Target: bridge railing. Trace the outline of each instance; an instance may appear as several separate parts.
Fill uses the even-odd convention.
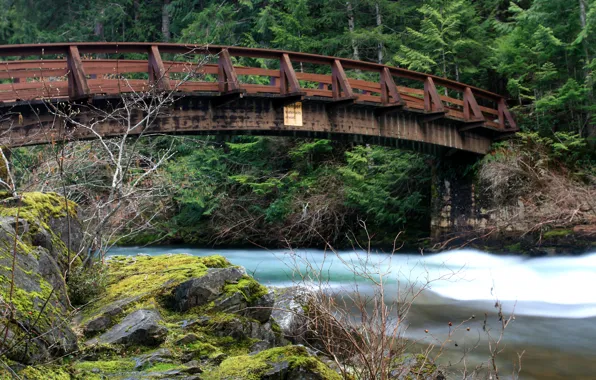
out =
[[[316,97],[338,104],[374,104],[377,114],[381,115],[403,109],[421,114],[424,121],[447,118],[462,122],[460,129],[486,128],[501,132],[517,131],[517,127],[503,96],[455,81],[423,73],[372,63],[304,53],[252,48],[154,43],[64,43],[66,44],[0,45],[0,87],[0,102],[27,101],[37,99],[85,99],[93,96],[148,91],[152,89],[180,91],[186,93],[205,92],[223,94],[270,94],[291,100],[298,100],[304,97]],[[234,64],[234,57],[254,58],[267,61],[272,68],[238,66]]]

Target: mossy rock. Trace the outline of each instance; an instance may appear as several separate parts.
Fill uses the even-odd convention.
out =
[[[303,378],[326,380],[341,380],[340,376],[324,364],[317,358],[308,354],[307,350],[302,346],[288,346],[286,347],[273,348],[251,356],[246,355],[229,358],[223,361],[219,367],[203,375],[203,378],[209,380],[237,380],[250,380],[271,379],[275,378],[284,379],[296,379]]]
[[[4,199],[4,207],[0,207],[0,297],[12,306],[13,314],[10,323],[8,333],[13,344],[12,350],[5,355],[21,363],[38,363],[52,356],[60,356],[77,348],[76,338],[67,321],[69,308],[65,282],[63,276],[68,260],[68,252],[64,241],[49,228],[51,224],[60,224],[67,214],[64,199],[56,194],[24,193],[21,200],[10,198]],[[30,344],[25,343],[30,339],[28,331],[35,331],[35,335],[40,335],[44,338],[34,338]],[[73,221],[73,231],[77,222]],[[72,208],[77,206],[72,202]],[[51,330],[52,334],[45,334]]]

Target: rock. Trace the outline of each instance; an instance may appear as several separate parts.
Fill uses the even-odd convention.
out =
[[[278,324],[285,338],[295,343],[305,343],[308,321],[305,315],[305,309],[308,303],[308,298],[310,293],[306,288],[299,287],[284,288],[276,289],[274,303],[272,310],[271,318]]]
[[[150,310],[140,309],[130,314],[123,319],[122,322],[112,328],[102,335],[97,338],[87,342],[88,345],[97,343],[120,344],[127,346],[132,345],[155,346],[164,342],[167,334],[167,329],[161,325],[162,319],[158,312],[154,310]]]
[[[239,316],[230,316],[232,317],[219,321],[211,321],[207,324],[213,335],[220,337],[231,337],[236,340],[255,339],[265,343],[260,345],[260,349],[267,349],[284,343],[283,338],[276,335],[272,328],[270,323],[262,324],[258,321]]]
[[[102,315],[88,322],[83,328],[83,333],[88,336],[104,331],[111,325],[112,321],[111,317],[106,315]]]
[[[136,363],[135,370],[139,370],[141,369],[150,367],[158,363],[172,363],[175,356],[168,348],[162,348],[147,354],[145,354],[135,358],[134,359]]]
[[[202,373],[203,371],[200,366],[199,362],[195,360],[193,360],[183,364],[185,365],[183,366],[188,367],[183,371],[190,374],[195,374]]]
[[[39,193],[24,193],[18,223],[15,217],[18,206],[11,207],[10,202],[3,204],[3,215],[0,219],[0,281],[0,298],[6,299],[10,291],[11,283],[10,279],[14,276],[13,299],[14,312],[13,319],[7,326],[8,340],[15,343],[5,355],[9,359],[26,364],[46,361],[52,357],[61,356],[78,349],[76,336],[64,319],[68,315],[69,305],[62,268],[50,252],[54,251],[65,257],[66,253],[61,244],[56,244],[47,238],[50,234],[45,224],[52,213],[46,206],[45,200],[59,202],[56,195],[46,195]],[[19,237],[16,252],[12,252],[17,231]],[[29,340],[27,331],[33,331],[36,338]],[[15,269],[12,274],[13,256]],[[41,200],[39,205],[34,202]],[[40,313],[42,317],[36,318]]]
[[[138,295],[140,296],[129,297],[116,301],[102,308],[91,316],[88,321],[82,325],[83,333],[87,336],[92,336],[107,329],[112,326],[114,318],[123,313],[126,307],[142,299],[146,295]]]
[[[327,367],[317,358],[309,355],[304,346],[286,346],[266,350],[254,355],[248,355],[228,358],[222,362],[219,368],[218,378],[222,380],[237,380],[251,378],[263,380],[341,380],[341,376]]]
[[[186,335],[175,342],[176,345],[184,345],[192,343],[200,339],[196,336],[197,335],[191,333],[191,334]]]
[[[205,275],[198,278],[191,279],[177,286],[174,292],[174,298],[175,308],[180,311],[186,311],[193,307],[204,305],[214,300],[220,296],[223,288],[226,283],[237,281],[246,274],[243,268],[232,267],[226,268],[210,268]]]
[[[272,310],[274,306],[275,300],[274,293],[275,292],[271,291],[263,296],[259,298],[246,309],[245,316],[256,320],[262,323],[267,322],[270,318],[272,314]]]
[[[251,346],[250,351],[250,355],[253,355],[268,349],[272,346],[271,345],[270,343],[266,341],[257,341]]]

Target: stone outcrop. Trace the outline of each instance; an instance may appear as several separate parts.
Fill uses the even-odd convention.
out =
[[[8,326],[7,336],[8,348],[6,356],[15,361],[23,363],[33,363],[45,361],[55,356],[61,356],[77,349],[77,339],[69,324],[69,303],[67,295],[67,289],[63,275],[67,267],[68,253],[66,246],[69,242],[72,248],[80,239],[75,241],[72,236],[81,236],[81,227],[76,217],[76,205],[71,202],[67,210],[65,199],[55,194],[25,193],[20,201],[5,196],[0,207],[0,303],[5,312],[0,319],[2,326]],[[51,226],[65,226],[59,234]],[[70,240],[65,232],[65,228],[72,233]]]

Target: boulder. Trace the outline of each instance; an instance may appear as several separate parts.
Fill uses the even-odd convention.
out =
[[[308,321],[305,315],[305,311],[307,307],[310,291],[301,287],[290,287],[288,288],[280,288],[275,290],[275,297],[271,317],[279,326],[285,338],[295,343],[305,343]]]
[[[223,287],[228,283],[237,281],[246,274],[244,268],[232,267],[226,268],[210,268],[205,275],[197,278],[193,278],[178,285],[174,291],[174,304],[176,309],[180,311],[185,311],[197,306],[201,306],[213,301],[221,295]]]
[[[116,344],[121,344],[127,346],[133,345],[156,346],[164,342],[168,331],[162,324],[162,319],[159,313],[155,310],[149,310],[141,309],[135,311],[124,318],[122,322],[112,328],[102,335],[87,342],[88,345],[99,343]]]
[[[222,362],[217,373],[218,379],[225,380],[237,380],[250,378],[264,380],[340,380],[341,377],[322,363],[318,358],[311,356],[303,346],[286,346],[266,350],[253,355],[248,355],[228,358]]]
[[[44,203],[36,206],[33,199],[44,198],[43,194],[35,193],[34,197],[24,193],[18,221],[15,216],[18,208],[11,208],[11,202],[5,203],[2,211],[4,216],[0,217],[0,301],[12,304],[11,322],[6,323],[8,340],[12,342],[10,350],[4,355],[9,359],[26,364],[45,361],[55,356],[61,356],[78,349],[76,336],[65,319],[69,312],[68,300],[62,267],[50,252],[59,252],[62,257],[67,255],[59,241],[54,242],[50,239],[35,239],[35,235],[51,236],[45,223],[51,213]],[[19,235],[15,253],[15,235]],[[53,196],[49,196],[53,202],[60,202]],[[14,277],[14,284],[11,296],[11,281]],[[15,269],[12,273],[13,259]]]

